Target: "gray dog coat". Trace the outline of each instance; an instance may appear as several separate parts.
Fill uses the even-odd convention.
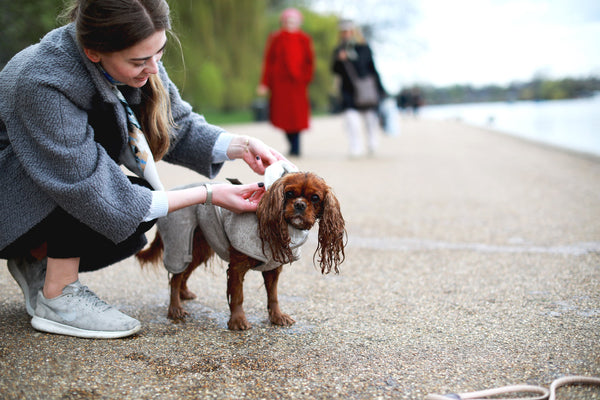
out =
[[[281,263],[274,261],[268,243],[263,251],[258,231],[258,219],[255,213],[244,213],[238,214],[218,206],[200,204],[178,210],[158,219],[157,228],[162,238],[164,246],[164,266],[170,272],[174,274],[183,272],[192,260],[193,233],[196,227],[200,227],[208,243],[221,259],[229,262],[229,246],[261,262],[254,270],[267,271],[280,267]],[[288,225],[288,231],[291,239],[290,248],[294,257],[290,262],[300,259],[301,254],[301,246],[307,241],[309,230],[300,230]],[[183,186],[178,189],[201,185],[200,184]]]

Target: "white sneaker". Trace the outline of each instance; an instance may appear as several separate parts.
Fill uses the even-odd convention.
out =
[[[35,312],[37,297],[38,292],[43,288],[45,278],[47,262],[47,258],[40,260],[29,260],[28,258],[22,257],[23,258],[9,259],[7,263],[9,271],[21,288],[24,295],[26,308],[29,315],[33,317]]]
[[[35,329],[46,332],[85,338],[110,339],[129,336],[140,330],[141,326],[139,321],[124,314],[97,297],[92,291],[78,281],[66,286],[58,297],[51,299],[46,299],[41,290],[38,294],[37,305],[31,323]]]

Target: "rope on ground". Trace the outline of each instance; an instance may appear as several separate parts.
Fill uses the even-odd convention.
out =
[[[496,396],[504,394],[527,393],[536,393],[541,396],[535,397],[518,397],[501,399],[495,398],[493,400],[555,400],[556,389],[562,386],[579,384],[582,385],[600,385],[600,378],[580,376],[570,376],[561,378],[552,382],[550,389],[541,386],[529,385],[515,385],[473,392],[457,394],[449,394],[445,395],[431,394],[426,396],[424,400],[482,400],[491,396]]]

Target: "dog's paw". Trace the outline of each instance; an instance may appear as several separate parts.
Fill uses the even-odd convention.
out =
[[[183,289],[185,290],[180,290],[180,299],[183,300],[192,300],[197,298],[197,296],[192,292],[188,289]]]
[[[246,330],[251,329],[251,325],[244,316],[238,317],[234,317],[232,316],[228,322],[228,329],[233,330]]]
[[[175,322],[179,321],[183,321],[190,314],[181,307],[169,307],[168,314],[168,318],[175,321]]]
[[[288,315],[287,314],[279,313],[277,314],[274,313],[270,314],[270,320],[272,324],[282,326],[290,326],[294,324],[295,320]]]

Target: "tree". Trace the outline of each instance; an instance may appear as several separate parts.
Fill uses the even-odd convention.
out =
[[[171,2],[174,29],[180,39],[185,67],[182,63],[182,54],[172,45],[164,56],[171,77],[180,88],[184,97],[200,110],[236,110],[249,108],[255,95],[255,90],[260,78],[265,43],[269,32],[279,29],[279,12],[289,3],[285,1],[247,0],[180,0]],[[337,38],[337,18],[331,15],[323,16],[302,8],[304,19],[303,29],[313,37],[315,56],[315,74],[310,89],[311,102],[315,108],[326,110],[328,103],[328,93],[333,78],[329,70],[331,53]]]
[[[300,6],[309,2],[282,0],[169,0],[175,36],[170,38],[163,60],[171,78],[181,90],[182,96],[200,112],[240,110],[249,109],[255,97],[255,90],[260,78],[264,48],[269,32],[279,28],[279,15],[283,8],[290,6],[301,7],[304,17],[303,29],[313,38],[315,54],[315,75],[309,88],[311,102],[316,109],[327,110],[329,102],[329,94],[333,79],[330,71],[331,53],[337,41],[337,18],[334,14],[322,15]],[[29,45],[38,42],[43,35],[61,24],[56,20],[64,6],[64,0],[0,0],[0,35],[0,67],[4,64],[17,52]]]
[[[337,17],[333,15],[321,15],[305,10],[303,11],[304,19],[303,29],[312,37],[315,56],[315,72],[310,87],[310,96],[313,107],[318,110],[327,110],[329,107],[329,97],[333,81],[333,76],[331,70],[332,54],[337,42]]]
[[[2,39],[0,42],[0,69],[19,51],[26,47],[39,41],[42,36],[52,29],[58,26],[57,15],[62,11],[63,3],[61,0],[0,0],[0,36]]]
[[[184,97],[196,106],[204,109],[227,110],[240,109],[249,105],[254,95],[254,89],[258,81],[262,54],[257,50],[261,44],[266,33],[266,25],[263,17],[266,7],[266,0],[180,0],[170,2],[174,29],[180,40],[182,55],[173,45],[165,55],[165,64],[168,64],[171,77],[180,88]]]

